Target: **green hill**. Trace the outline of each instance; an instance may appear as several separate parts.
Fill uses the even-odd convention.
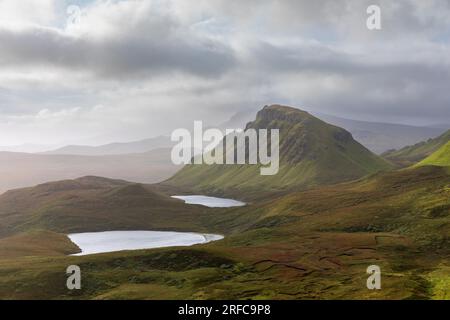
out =
[[[413,165],[421,161],[429,156],[450,141],[450,129],[443,134],[436,138],[421,142],[411,146],[407,146],[399,150],[391,150],[381,155],[388,160],[400,167],[408,167]]]
[[[181,187],[200,192],[243,196],[242,190],[249,196],[263,192],[298,189],[356,179],[366,175],[390,168],[390,164],[370,151],[353,139],[350,133],[343,129],[326,123],[304,111],[289,107],[277,105],[265,106],[257,115],[256,120],[247,124],[246,129],[280,129],[280,169],[277,175],[269,176],[262,176],[259,171],[259,167],[255,165],[187,165],[164,184]]]
[[[432,154],[417,164],[417,166],[433,165],[438,166],[450,166],[450,141],[443,146]]]
[[[94,177],[85,177],[74,180],[67,180],[48,183],[29,188],[19,189],[7,192],[0,196],[0,238],[26,232],[45,230],[61,233],[105,231],[112,230],[162,230],[166,229],[179,230],[201,231],[201,226],[191,216],[203,217],[203,208],[199,206],[189,206],[160,192],[155,186],[131,183],[125,181]]]

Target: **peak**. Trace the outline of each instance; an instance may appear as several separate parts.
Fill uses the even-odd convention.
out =
[[[268,105],[264,106],[262,110],[274,110],[288,112],[303,112],[307,113],[307,112],[300,109],[289,106],[277,104],[271,104],[273,105]]]
[[[267,105],[259,112],[276,112],[290,114],[299,114],[311,116],[309,113],[300,109],[288,106],[276,104],[272,104],[274,105]]]
[[[261,110],[257,114],[256,120],[267,122],[268,121],[283,121],[291,123],[303,122],[304,120],[308,120],[315,119],[315,117],[311,115],[307,112],[299,109],[287,106],[279,105],[275,104],[275,105],[266,106]]]
[[[266,113],[280,113],[292,115],[299,115],[313,117],[312,115],[305,111],[300,109],[288,106],[275,104],[273,105],[267,105],[259,112]]]

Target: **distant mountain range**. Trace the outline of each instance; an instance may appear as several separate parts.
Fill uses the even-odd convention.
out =
[[[103,176],[116,179],[122,179],[136,182],[149,183],[159,182],[168,178],[181,168],[179,166],[173,165],[170,159],[171,149],[155,149],[150,152],[118,155],[103,155],[99,156],[73,155],[34,154],[22,153],[0,152],[0,175],[2,178],[0,181],[0,193],[10,189],[26,187],[46,182],[64,179],[72,179],[88,175]]]
[[[356,140],[375,153],[380,154],[389,150],[402,148],[440,135],[449,127],[444,124],[437,125],[429,127],[422,127],[396,124],[353,120],[319,113],[311,113],[328,123],[344,128],[351,133]],[[116,155],[134,153],[141,153],[160,148],[171,148],[174,144],[167,135],[150,138],[136,141],[111,143],[97,146],[81,145],[69,145],[55,149],[42,145],[27,144],[16,146],[8,146],[0,147],[0,151],[73,155]],[[247,123],[253,120],[256,112],[252,111],[243,111],[235,114],[229,119],[216,127],[222,130],[229,129],[244,129]]]
[[[152,138],[136,141],[120,143],[113,143],[97,146],[71,145],[45,152],[45,154],[74,155],[88,155],[92,156],[105,155],[117,155],[148,152],[155,149],[166,148],[171,148],[174,144],[168,136],[159,136]]]
[[[0,146],[0,151],[9,152],[30,153],[35,153],[44,152],[53,147],[51,146],[46,145],[28,144],[21,144],[23,145],[7,146]]]
[[[430,138],[434,138],[443,133],[447,128],[424,127],[412,126],[400,124],[396,124],[373,122],[353,120],[322,114],[317,114],[318,117],[329,123],[343,128],[351,132],[354,138],[375,153],[379,154],[392,149],[398,149]]]

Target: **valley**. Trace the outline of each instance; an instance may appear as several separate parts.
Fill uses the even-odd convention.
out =
[[[337,318],[341,307],[343,317],[387,314],[383,304],[369,300],[419,300],[450,300],[450,0],[344,1],[273,0],[255,1],[115,0],[0,0],[0,303],[5,300],[70,301],[70,315],[97,316],[83,305],[97,304],[125,317],[137,310],[123,307],[114,300],[163,300],[139,302],[146,317],[191,319],[242,318],[279,318],[283,312],[298,318],[308,314]],[[10,303],[13,316],[23,309],[24,301]],[[46,313],[58,313],[45,303],[32,303]],[[334,300],[353,300],[362,313]],[[415,308],[399,303],[401,309],[416,313]]]
[[[275,105],[275,118],[266,118],[263,112],[249,128],[267,120],[270,126],[279,126],[286,142],[280,146],[280,158],[287,171],[263,181],[259,175],[252,176],[249,167],[230,168],[186,167],[167,182],[150,185],[97,177],[89,177],[48,183],[29,188],[10,191],[0,196],[0,299],[449,299],[450,285],[450,165],[446,146],[439,148],[422,163],[402,169],[397,169],[356,142],[346,132],[301,113],[295,118],[297,111]],[[66,235],[75,233],[133,230],[191,232],[226,236],[209,243],[190,246],[135,250],[76,256],[81,251]],[[206,202],[192,202],[190,197],[203,195],[226,196],[247,205],[224,207]],[[83,272],[82,289],[71,291],[66,288],[66,267],[77,264]],[[382,273],[382,290],[368,290],[366,269],[370,265],[379,265]],[[315,169],[308,171],[304,161],[315,162]],[[290,135],[303,137],[290,140]]]
[[[386,298],[393,299],[445,297],[449,276],[448,260],[450,252],[448,243],[449,190],[450,177],[447,168],[425,167],[398,173],[386,173],[356,182],[299,192],[246,207],[217,209],[205,220],[195,214],[190,217],[206,229],[227,235],[225,239],[205,245],[182,248],[168,248],[111,253],[80,257],[68,257],[64,254],[55,254],[51,259],[37,255],[32,256],[0,259],[0,298],[26,298],[30,297],[100,299],[120,298],[155,299],[163,298],[200,299],[260,299],[264,298],[285,299],[326,298]],[[70,264],[79,265],[86,276],[82,291],[70,292],[65,287],[63,269]],[[368,291],[365,284],[367,266],[376,263],[383,269],[383,291]],[[44,292],[38,291],[45,284]],[[414,183],[411,177],[417,177]]]

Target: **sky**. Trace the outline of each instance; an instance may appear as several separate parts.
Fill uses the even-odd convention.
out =
[[[128,141],[166,134],[177,128],[191,128],[195,119],[211,125],[222,123],[238,112],[256,111],[268,104],[286,104],[317,113],[324,113],[347,118],[419,125],[450,124],[450,1],[446,0],[324,0],[318,1],[284,0],[122,0],[73,1],[65,0],[0,0],[0,145],[35,144],[98,144],[116,141]],[[367,7],[376,3],[381,9],[382,30],[370,30],[366,27]]]

